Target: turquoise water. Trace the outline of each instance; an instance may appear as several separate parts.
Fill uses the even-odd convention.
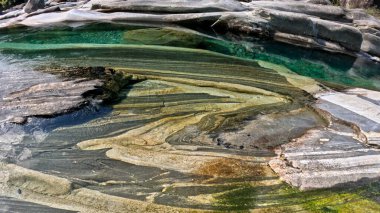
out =
[[[282,65],[301,75],[309,76],[336,87],[355,86],[380,90],[379,65],[373,62],[363,61],[347,56],[300,48],[270,41],[238,42],[228,41],[213,35],[200,35],[194,32],[136,26],[129,26],[101,24],[73,28],[15,29],[0,34],[0,49],[3,54],[9,54],[16,57],[12,63],[19,64],[17,58],[35,61],[53,62],[55,58],[68,58],[70,62],[83,60],[89,66],[105,66],[105,61],[116,63],[133,63],[137,67],[152,69],[159,67],[165,70],[177,65],[175,61],[185,61],[175,68],[183,72],[196,68],[195,72],[212,72],[208,67],[193,66],[192,62],[218,62],[224,66],[229,63],[253,66],[256,64],[242,60],[237,61],[232,57],[223,57],[192,51],[184,51],[183,47],[202,49],[247,59],[260,60]],[[85,139],[116,135],[133,127],[143,125],[155,119],[136,119],[129,115],[127,107],[119,109],[122,114],[110,115],[111,109],[103,108],[93,113],[93,108],[86,109],[50,120],[43,120],[26,126],[27,133],[31,135],[37,126],[39,132],[55,130],[53,134],[46,138],[43,143],[32,143],[37,154],[33,158],[22,165],[32,169],[62,170],[64,175],[86,179],[110,177],[122,180],[143,180],[152,172],[152,179],[158,178],[155,169],[138,167],[102,159],[103,152],[79,151],[70,147]],[[161,199],[162,204],[181,205],[181,200],[174,199],[190,193],[198,194],[216,191],[226,192],[215,197],[217,202],[216,207],[205,205],[200,207],[205,208],[236,211],[268,206],[278,208],[277,212],[295,212],[291,205],[302,205],[303,209],[315,212],[349,212],[353,209],[372,209],[375,213],[379,208],[377,201],[379,187],[377,183],[367,186],[333,190],[319,190],[308,192],[301,192],[284,184],[265,187],[244,184],[225,187],[221,186],[212,187],[206,186],[193,187],[173,188],[168,190]],[[166,100],[189,99],[196,99],[212,101],[212,97],[201,93],[196,96],[192,93],[165,96]],[[127,98],[132,102],[159,102],[162,96]],[[163,175],[163,179],[150,184],[159,186],[171,179]],[[153,48],[144,45],[155,45],[181,47],[181,51],[177,48]],[[187,178],[184,174],[172,173],[168,176],[174,179]],[[157,114],[155,109],[140,109],[142,114]],[[237,70],[236,75],[252,75],[256,78],[260,77],[243,70]],[[134,187],[145,193],[146,185],[138,183]],[[82,159],[82,155],[88,158],[79,165],[74,165],[73,160]],[[156,65],[157,61],[166,59],[173,62]],[[126,186],[121,184],[114,187],[129,192]],[[90,119],[103,118],[90,123],[86,124]],[[73,128],[56,129],[63,126],[73,126]],[[67,161],[51,161],[51,159],[64,159]],[[52,151],[45,154],[45,148]],[[214,74],[219,70],[213,68]],[[227,75],[235,75],[232,71]],[[272,74],[274,82],[276,75]],[[131,191],[136,194],[135,188]],[[57,146],[60,151],[55,151]],[[27,136],[25,141],[30,140]]]
[[[340,54],[336,54],[296,47],[271,41],[237,42],[228,41],[222,38],[197,34],[193,32],[179,30],[154,28],[145,26],[134,26],[103,24],[94,24],[75,28],[63,27],[59,28],[29,29],[17,29],[4,32],[0,36],[0,49],[6,47],[9,53],[13,53],[8,49],[22,45],[35,44],[119,44],[126,45],[130,44],[139,45],[159,45],[203,49],[248,59],[261,60],[284,66],[296,73],[319,80],[328,85],[340,88],[341,86],[358,87],[380,90],[380,64],[370,61]]]

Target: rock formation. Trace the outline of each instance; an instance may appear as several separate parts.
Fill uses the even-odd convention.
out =
[[[328,129],[315,129],[310,131],[301,137],[288,144],[281,146],[278,150],[278,158],[270,162],[271,167],[287,182],[302,189],[326,188],[345,183],[353,183],[379,177],[379,163],[380,153],[378,149],[379,145],[379,111],[378,92],[370,91],[362,89],[353,89],[343,93],[331,92],[318,95],[319,99],[315,106],[317,111],[326,116],[330,124]]]
[[[43,9],[45,6],[45,0],[28,0],[28,1],[24,7],[23,10],[27,13],[31,13],[37,11],[39,9]]]
[[[380,144],[380,76],[379,72],[380,21],[361,10],[337,7],[325,0],[271,1],[201,0],[148,1],[128,0],[93,0],[69,2],[48,1],[44,8],[25,10],[17,9],[0,16],[0,27],[3,32],[0,42],[0,210],[13,211],[15,202],[23,211],[28,206],[30,211],[135,212],[178,212],[243,211],[284,212],[323,211],[352,212],[358,211],[379,212]]]
[[[212,27],[222,33],[231,32],[242,35],[267,37],[274,40],[300,46],[353,55],[364,55],[378,61],[379,53],[377,43],[380,26],[379,20],[359,10],[346,10],[339,7],[313,2],[285,1],[273,3],[273,1],[254,1],[247,3],[241,3],[233,0],[215,1],[200,1],[196,4],[183,1],[125,1],[121,0],[103,1],[92,0],[85,5],[80,2],[73,5],[61,4],[57,5],[63,10],[68,7],[68,11],[63,13],[59,12],[54,12],[31,16],[22,16],[12,19],[7,14],[0,19],[9,19],[0,25],[2,28],[16,25],[37,26],[67,22],[81,22],[85,21],[96,22],[102,21],[125,22],[152,22],[188,24],[191,19],[205,24],[206,28]],[[70,10],[80,6],[84,7],[79,10]],[[33,11],[28,9],[28,13]]]
[[[373,5],[374,1],[372,0],[340,0],[340,5],[346,8],[367,8]]]
[[[11,92],[0,100],[1,105],[0,110],[8,115],[6,119],[12,123],[23,124],[27,122],[27,118],[32,117],[52,117],[70,112],[81,108],[94,102],[96,98],[100,101],[111,101],[116,98],[119,91],[128,84],[129,80],[127,77],[121,76],[113,70],[109,71],[101,67],[93,68],[78,68],[59,70],[49,70],[49,72],[54,72],[70,78],[76,78],[73,80],[66,80],[54,81],[47,83],[39,83],[21,90]]]
[[[27,118],[33,116],[39,116],[43,117],[54,116],[66,113],[75,109],[77,109],[89,103],[83,95],[91,91],[96,90],[96,87],[99,87],[103,84],[99,81],[85,81],[85,79],[79,79],[81,80],[58,82],[46,83],[38,84],[24,90],[11,93],[11,94],[3,98],[0,109],[8,112],[9,119],[11,122],[20,124],[25,123]]]

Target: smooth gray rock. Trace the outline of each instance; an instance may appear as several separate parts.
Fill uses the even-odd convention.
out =
[[[158,14],[136,13],[120,12],[108,13],[104,13],[95,11],[81,10],[72,9],[68,11],[57,13],[48,13],[32,16],[22,20],[15,23],[5,23],[4,25],[0,25],[0,27],[8,27],[16,25],[20,25],[38,27],[42,27],[48,25],[59,25],[66,24],[68,25],[83,22],[125,22],[158,23],[173,23],[188,22],[207,21],[214,22],[218,20],[224,12],[202,13],[169,14]]]
[[[46,213],[50,212],[59,213],[74,213],[74,211],[63,210],[42,205],[24,201],[13,198],[5,197],[0,197],[0,212],[25,213],[25,212],[32,213]],[[23,193],[20,189],[19,193]]]
[[[359,132],[364,143],[375,146],[380,146],[380,92],[363,89],[351,89],[341,93],[337,92],[324,94],[319,95],[319,99],[315,106],[315,107],[324,111],[333,117],[351,125]]]
[[[315,1],[311,2],[302,0],[298,1],[253,1],[249,3],[243,3],[233,0],[196,0],[196,2],[188,0],[163,1],[115,0],[104,1],[98,0],[92,0],[85,5],[64,8],[68,13],[54,13],[54,8],[43,12],[45,14],[32,13],[8,19],[13,16],[3,16],[4,20],[0,25],[0,29],[19,25],[32,26],[43,26],[53,24],[70,24],[74,25],[79,22],[126,22],[192,24],[197,23],[199,27],[211,27],[222,33],[234,33],[239,35],[260,36],[295,45],[335,52],[339,52],[355,56],[362,51],[373,56],[380,56],[373,45],[374,39],[368,39],[363,43],[363,33],[378,36],[380,29],[380,21],[360,10],[346,10],[336,6],[317,4],[324,2]],[[89,11],[91,8],[98,11]]]
[[[340,0],[340,5],[346,8],[367,8],[373,5],[374,1],[375,0]]]
[[[329,21],[319,19],[315,18],[311,18],[315,26],[315,30],[317,31],[317,36],[329,41],[335,42],[348,49],[356,52],[360,51],[361,44],[363,40],[361,32],[357,28],[347,25]],[[314,31],[314,25],[313,28]]]
[[[326,128],[318,128],[311,130],[301,137],[293,139],[290,143],[283,145],[277,149],[278,157],[274,159],[270,162],[270,166],[277,172],[284,181],[303,190],[322,188],[328,188],[352,183],[372,181],[378,181],[380,178],[380,152],[378,148],[380,144],[380,92],[357,88],[347,90],[343,92],[337,92],[333,91],[320,93],[315,96],[319,99],[313,107],[330,125]]]
[[[379,180],[380,176],[380,163],[378,160],[380,157],[380,150],[369,148],[353,138],[356,134],[343,126],[336,125],[333,129],[326,130],[320,129],[311,130],[302,137],[293,140],[292,142],[282,146],[277,151],[278,157],[270,161],[270,165],[273,170],[280,175],[281,179],[294,186],[298,187],[302,190],[306,190],[335,187],[355,183],[359,181],[365,182]]]
[[[43,0],[28,0],[27,4],[24,6],[24,10],[26,13],[30,13],[38,10],[39,9],[43,9],[45,6],[45,1]]]
[[[290,34],[296,36],[304,36],[315,40],[323,44],[323,40],[337,44],[353,52],[359,52],[362,44],[362,34],[357,28],[336,22],[325,20],[302,14],[269,9],[258,9],[252,12],[239,14],[236,13],[223,16],[219,19],[218,24],[224,24],[226,29],[236,31],[237,26],[243,33],[247,31],[254,34],[254,32],[268,32],[267,34],[273,37],[277,31],[278,32]],[[316,39],[323,39],[319,41]]]
[[[304,2],[313,4],[328,5],[332,5],[332,3],[328,0],[307,0]]]
[[[326,5],[320,5],[302,2],[288,1],[275,1],[277,2],[269,1],[253,1],[248,4],[251,8],[255,8],[260,7],[269,9],[273,9],[287,12],[298,13],[319,17],[323,19],[332,20],[342,20],[345,16],[345,12],[342,8],[334,6]]]
[[[148,13],[152,12],[163,13],[183,13],[206,12],[231,11],[243,11],[248,9],[244,6],[239,2],[234,0],[162,0],[158,1],[154,0],[147,0],[143,1],[139,0],[111,0],[107,1],[99,0],[93,0],[89,2],[92,4],[92,9],[101,9],[113,11],[138,12],[143,12]]]
[[[26,118],[36,116],[45,117],[49,117],[69,112],[89,103],[89,100],[83,95],[95,90],[103,84],[100,80],[93,80],[87,81],[83,79],[77,79],[79,80],[65,81],[61,82],[41,83],[19,91],[14,92],[3,98],[0,102],[0,110],[8,113],[8,121],[15,123],[22,124],[26,122]]]
[[[366,33],[364,35],[364,40],[361,47],[362,51],[367,52],[374,55],[380,55],[380,35],[378,36],[372,34]]]

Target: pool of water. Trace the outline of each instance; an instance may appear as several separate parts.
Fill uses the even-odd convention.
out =
[[[298,74],[314,78],[337,88],[348,86],[349,87],[360,87],[378,90],[380,89],[380,64],[363,58],[356,58],[341,54],[334,54],[316,50],[312,50],[266,40],[239,42],[228,41],[223,37],[212,34],[200,34],[190,30],[167,27],[163,28],[144,26],[135,26],[108,24],[92,24],[73,28],[69,27],[36,29],[16,29],[5,32],[0,37],[0,48],[10,53],[24,48],[26,49],[41,48],[50,49],[51,53],[46,55],[54,55],[54,48],[59,46],[50,44],[80,44],[127,45],[154,45],[180,47],[202,49],[242,58],[265,61],[284,66]]]
[[[342,55],[295,47],[270,41],[235,41],[211,33],[201,34],[184,28],[99,24],[92,24],[73,28],[65,27],[8,30],[0,33],[0,98],[9,93],[42,82],[59,79],[48,70],[57,67],[96,66],[112,67],[126,75],[143,76],[145,80],[128,86],[120,93],[120,101],[110,105],[90,106],[76,112],[50,119],[32,118],[27,125],[0,124],[0,160],[54,176],[67,179],[74,183],[73,190],[85,188],[111,196],[110,201],[118,200],[113,196],[167,206],[211,210],[247,211],[251,209],[260,209],[270,212],[347,212],[360,209],[376,212],[380,210],[379,199],[379,184],[356,185],[352,187],[302,192],[285,184],[268,166],[268,160],[275,155],[273,148],[305,133],[309,128],[327,128],[326,122],[315,112],[306,106],[314,100],[310,94],[290,82],[289,77],[280,71],[261,67],[259,62],[278,65],[300,75],[309,77],[333,88],[359,87],[380,90],[380,65],[374,62]],[[253,125],[256,131],[253,136],[241,133],[245,125]],[[221,134],[226,138],[237,138],[235,142],[223,141]],[[255,142],[267,145],[260,148]],[[287,121],[293,122],[286,126]]]

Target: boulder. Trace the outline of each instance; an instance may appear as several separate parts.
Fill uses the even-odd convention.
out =
[[[293,140],[292,142],[282,146],[278,150],[278,157],[270,161],[270,165],[273,170],[278,173],[281,179],[290,184],[303,190],[307,190],[345,186],[351,184],[357,184],[358,182],[367,182],[378,181],[380,177],[380,165],[378,160],[380,156],[380,150],[367,147],[355,139],[355,133],[349,131],[345,131],[343,126],[335,125],[340,129],[328,130],[318,129],[311,130],[301,137]],[[335,130],[338,130],[340,134],[336,133]]]
[[[361,32],[357,28],[347,25],[329,21],[319,19],[315,18],[311,18],[311,19],[315,25],[315,29],[317,32],[317,36],[329,41],[335,42],[339,44],[349,50],[355,51],[356,52],[360,51],[361,44],[363,40]]]
[[[380,37],[372,34],[366,33],[365,32],[364,37],[363,35],[364,39],[361,48],[362,51],[367,52],[374,55],[380,56]]]
[[[38,10],[39,9],[43,9],[45,6],[45,1],[43,0],[28,0],[28,1],[24,7],[24,11],[27,13],[31,13]]]
[[[234,31],[241,30],[241,33],[255,34],[255,32],[272,37],[279,32],[297,36],[306,37],[321,43],[328,42],[337,44],[348,50],[355,52],[359,52],[362,44],[362,33],[356,28],[349,25],[338,23],[340,22],[329,21],[298,13],[288,12],[270,9],[264,9],[260,8],[248,13],[239,13],[229,14],[221,17],[216,25],[220,25],[224,24],[228,29]]]

